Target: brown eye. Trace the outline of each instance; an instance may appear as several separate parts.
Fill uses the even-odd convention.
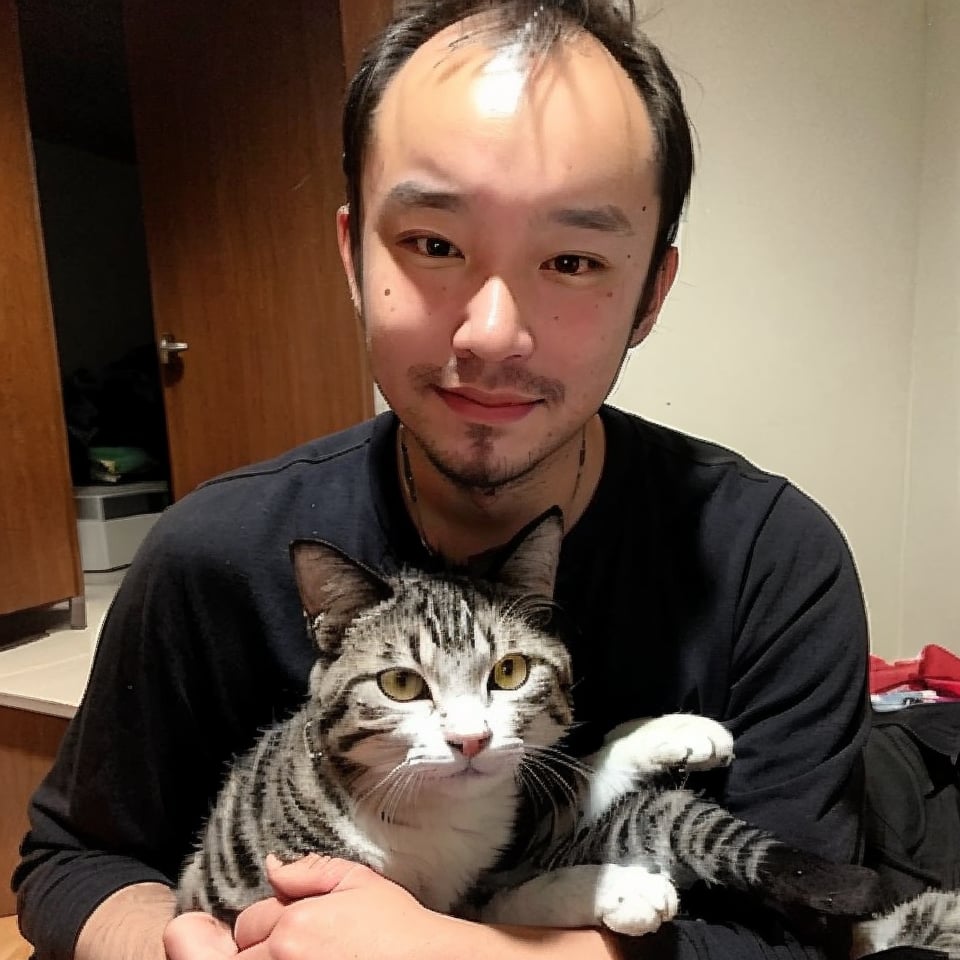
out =
[[[525,656],[518,654],[509,654],[496,663],[490,677],[490,683],[492,687],[505,690],[514,690],[523,685],[529,675],[529,661]]]
[[[392,699],[403,702],[411,701],[421,697],[425,689],[426,685],[422,677],[413,671],[402,669],[393,669],[382,672],[378,677],[378,682],[381,689],[386,695]]]
[[[591,257],[581,254],[560,254],[546,261],[541,266],[546,269],[567,276],[582,276],[604,270],[604,263]]]
[[[459,258],[463,256],[458,248],[450,242],[438,237],[424,236],[413,238],[413,244],[417,252],[424,256],[437,259],[454,258]]]
[[[574,275],[580,272],[582,264],[584,258],[573,255],[560,255],[553,260],[554,268],[557,272],[569,275]]]

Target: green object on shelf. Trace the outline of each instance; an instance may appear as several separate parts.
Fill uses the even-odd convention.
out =
[[[117,482],[128,476],[139,474],[155,465],[154,461],[143,449],[136,447],[117,446],[115,447],[90,447],[88,453],[92,476],[99,480],[109,482]]]

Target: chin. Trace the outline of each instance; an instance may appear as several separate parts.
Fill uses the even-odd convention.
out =
[[[469,767],[447,776],[439,778],[432,783],[431,788],[436,793],[453,798],[466,798],[483,795],[500,789],[504,783],[513,780],[512,771],[504,771],[500,769],[493,771],[484,771]]]

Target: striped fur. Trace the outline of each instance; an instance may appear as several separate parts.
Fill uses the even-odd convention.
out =
[[[858,958],[897,947],[919,947],[942,953],[951,958],[960,958],[960,891],[927,891],[882,916],[856,925],[854,935],[852,958]]]
[[[272,894],[262,868],[267,852],[287,861],[312,851],[361,861],[404,886],[429,908],[501,922],[571,926],[602,924],[629,935],[651,931],[677,912],[677,890],[699,880],[755,891],[759,899],[842,916],[868,916],[877,903],[875,876],[863,868],[830,864],[787,846],[686,790],[663,785],[664,775],[681,765],[704,768],[731,761],[733,744],[723,727],[709,719],[676,715],[637,722],[613,735],[598,753],[580,762],[561,752],[562,739],[572,724],[570,661],[564,643],[548,628],[561,529],[558,511],[530,525],[512,544],[494,582],[408,572],[386,581],[325,544],[303,542],[293,547],[294,568],[317,655],[306,702],[293,716],[262,734],[250,751],[234,763],[179,881],[178,909],[201,909],[229,922],[247,905]],[[525,803],[539,811],[522,844],[514,826]],[[522,683],[496,664],[526,665]]]
[[[786,913],[854,917],[870,915],[880,901],[876,874],[864,867],[834,864],[790,847],[686,789],[664,785],[664,767],[651,772],[649,746],[642,735],[655,727],[658,739],[680,735],[679,746],[689,749],[698,733],[706,730],[720,749],[687,764],[702,768],[729,761],[723,727],[705,718],[671,715],[650,720],[619,742],[628,744],[640,734],[634,767],[638,772],[629,788],[597,814],[588,802],[592,780],[607,775],[604,751],[588,759],[591,774],[573,779],[575,803],[539,809],[534,818],[538,828],[527,845],[513,853],[508,866],[484,875],[476,893],[483,918],[496,923],[531,923],[530,916],[568,927],[601,923],[619,932],[635,935],[651,931],[677,912],[677,891],[699,880],[749,892]],[[637,903],[635,911],[624,908],[622,899],[633,900],[638,885],[650,891],[656,905]],[[610,873],[611,864],[623,869]]]

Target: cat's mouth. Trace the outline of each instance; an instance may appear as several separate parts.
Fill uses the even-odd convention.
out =
[[[436,763],[429,772],[423,771],[431,781],[445,783],[466,783],[477,781],[489,780],[504,776],[504,770],[502,765],[477,763],[475,759],[465,759],[458,762],[451,761]]]
[[[486,777],[491,775],[491,771],[486,771],[479,769],[470,762],[464,767],[452,774],[453,777]]]
[[[513,775],[514,771],[511,764],[502,762],[491,762],[483,757],[465,759],[463,762],[446,774],[444,778],[460,781],[504,779]]]
[[[513,776],[515,764],[511,762],[511,757],[484,752],[474,757],[466,757],[459,755],[408,758],[404,766],[410,771],[432,782],[466,783],[474,781],[497,780]]]

